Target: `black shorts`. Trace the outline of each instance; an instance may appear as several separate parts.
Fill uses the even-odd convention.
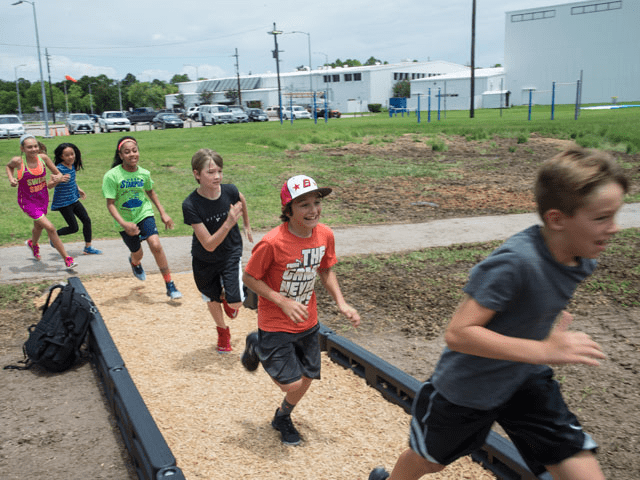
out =
[[[423,384],[413,402],[410,435],[410,445],[413,451],[432,462],[445,465],[482,447],[493,423],[497,421],[507,433],[533,473],[539,475],[545,471],[545,465],[554,465],[584,450],[597,450],[597,443],[583,431],[577,419],[569,410],[563,399],[557,383],[552,377],[553,371],[549,369],[542,375],[532,377],[520,387],[508,402],[492,410],[481,410],[459,406],[450,402],[437,392],[429,381]]]
[[[216,264],[202,261],[195,258],[192,259],[192,268],[195,282],[198,289],[202,295],[205,301],[221,302],[221,292],[224,287],[225,297],[228,303],[234,303],[243,302],[245,298],[244,290],[244,286],[242,282],[242,266],[240,257],[226,259],[224,263]]]
[[[257,352],[264,369],[278,383],[285,385],[292,383],[304,377],[312,379],[320,379],[321,363],[321,351],[319,339],[319,324],[304,332],[298,333],[258,331],[259,336]]]
[[[137,223],[140,232],[138,235],[130,236],[124,231],[119,232],[124,242],[132,253],[139,251],[142,245],[141,242],[148,239],[150,236],[159,234],[158,232],[154,216],[150,216]]]

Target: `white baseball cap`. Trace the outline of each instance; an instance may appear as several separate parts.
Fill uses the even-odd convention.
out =
[[[305,194],[316,191],[320,193],[322,197],[329,195],[332,191],[332,189],[328,187],[319,188],[316,182],[311,177],[304,175],[298,175],[288,179],[284,184],[281,190],[281,196],[282,206],[285,206],[294,199]]]

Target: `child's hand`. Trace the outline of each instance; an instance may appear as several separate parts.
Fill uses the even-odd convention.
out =
[[[250,243],[253,243],[253,239],[251,227],[244,227],[245,234]]]
[[[130,236],[134,236],[139,234],[140,232],[139,228],[136,224],[131,222],[128,222],[123,225],[125,233]]]
[[[86,193],[82,190],[79,188],[78,187],[78,192],[81,199],[86,199]]]
[[[18,186],[18,182],[17,179],[13,178],[12,179],[11,177],[10,182],[11,187],[16,187]]]
[[[282,311],[295,323],[301,323],[307,320],[309,316],[308,309],[306,306],[294,300],[286,298],[281,306]]]
[[[233,225],[235,225],[242,214],[242,205],[240,201],[235,204],[231,205],[229,211],[228,216],[229,220],[233,222]]]
[[[572,315],[563,310],[562,317],[546,339],[543,341],[546,345],[548,359],[546,363],[558,365],[563,364],[583,364],[593,366],[598,366],[601,360],[606,358],[600,346],[586,334],[581,332],[569,331],[568,328],[573,319]]]
[[[165,230],[174,228],[174,223],[172,219],[167,215],[166,214],[161,216],[161,218],[165,226]]]
[[[358,327],[360,323],[360,318],[359,314],[356,309],[348,305],[343,306],[345,307],[340,308],[341,313],[350,321],[353,327]]]

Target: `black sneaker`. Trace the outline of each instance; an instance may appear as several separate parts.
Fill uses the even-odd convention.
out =
[[[281,440],[283,444],[293,446],[299,445],[301,441],[299,433],[292,423],[290,415],[277,416],[278,410],[276,408],[276,414],[272,422],[272,427],[281,433]]]
[[[140,280],[143,281],[146,279],[146,275],[144,270],[141,264],[134,266],[132,262],[131,257],[129,257],[129,262],[131,266],[134,276]]]
[[[255,349],[258,341],[258,332],[254,331],[247,335],[246,340],[245,349],[241,357],[241,362],[245,369],[251,372],[255,371],[258,367],[260,362],[257,353]]]
[[[373,470],[372,470],[368,478],[370,480],[385,480],[391,475],[382,467],[377,467]]]

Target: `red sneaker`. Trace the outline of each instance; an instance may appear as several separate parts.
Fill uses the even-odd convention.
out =
[[[217,349],[219,353],[227,353],[233,351],[230,343],[230,332],[229,327],[223,329],[223,328],[217,326],[218,340]]]
[[[39,244],[35,243],[33,243],[31,239],[30,239],[25,242],[25,243],[32,253],[34,258],[39,261],[41,258],[39,251]]]
[[[229,318],[234,319],[238,316],[239,310],[239,308],[235,309],[233,308],[227,303],[226,298],[223,298],[223,302],[222,300],[224,310],[226,314]]]

